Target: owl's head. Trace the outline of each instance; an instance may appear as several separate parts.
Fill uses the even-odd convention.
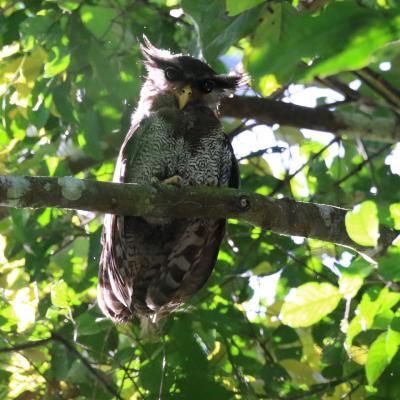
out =
[[[148,39],[144,37],[141,47],[142,52],[145,58],[145,65],[148,73],[145,86],[147,91],[152,92],[153,96],[163,94],[170,96],[175,99],[176,106],[182,109],[190,105],[198,106],[196,105],[206,106],[215,111],[222,97],[226,96],[233,92],[242,83],[243,79],[241,75],[221,75],[216,73],[208,64],[190,56],[179,54],[173,54],[166,50],[159,49],[152,45]]]

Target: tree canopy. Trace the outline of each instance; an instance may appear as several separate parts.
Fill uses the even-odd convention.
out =
[[[400,284],[400,240],[393,241],[400,228],[400,101],[400,6],[396,0],[304,0],[282,1],[248,0],[54,0],[22,1],[0,0],[0,205],[0,346],[0,398],[15,399],[247,399],[324,399],[400,399]],[[158,47],[203,58],[221,74],[233,70],[247,74],[251,84],[223,102],[219,113],[239,159],[242,185],[240,191],[166,189],[152,197],[147,188],[115,188],[121,199],[118,210],[155,213],[157,203],[162,212],[181,217],[188,209],[174,207],[174,199],[181,195],[197,199],[200,215],[231,217],[214,272],[204,288],[189,303],[168,317],[158,338],[142,338],[139,321],[116,326],[102,316],[96,304],[96,287],[103,213],[95,211],[109,211],[109,184],[89,181],[110,181],[119,147],[127,131],[145,73],[139,48],[144,33]],[[62,199],[62,185],[69,183],[83,191],[89,184],[93,191],[79,203]],[[129,199],[151,198],[152,210],[122,202],[126,193]]]

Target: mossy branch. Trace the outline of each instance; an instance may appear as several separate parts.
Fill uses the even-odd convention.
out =
[[[358,245],[348,236],[345,225],[345,216],[348,210],[338,207],[314,203],[299,202],[288,198],[275,199],[246,191],[228,188],[188,187],[179,188],[163,185],[159,186],[115,183],[76,179],[72,177],[53,178],[47,177],[0,176],[0,207],[39,208],[49,207],[82,210],[136,216],[161,218],[165,217],[186,218],[236,218],[279,234],[317,239],[349,247],[363,254],[373,256],[385,249],[392,243],[398,233],[387,227],[381,226],[379,245],[375,248],[369,248]]]

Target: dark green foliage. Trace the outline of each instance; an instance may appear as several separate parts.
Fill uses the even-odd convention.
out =
[[[17,209],[0,210],[0,348],[19,350],[0,352],[0,398],[21,399],[217,399],[398,399],[400,395],[399,369],[400,321],[399,311],[400,249],[394,245],[375,265],[334,244],[279,236],[232,219],[216,268],[205,288],[187,305],[167,319],[159,339],[141,339],[139,321],[117,327],[100,315],[95,301],[102,216],[74,211]],[[303,1],[165,0],[72,0],[0,1],[0,175],[74,176],[111,181],[114,160],[129,125],[129,116],[136,103],[144,73],[138,44],[145,33],[156,46],[204,57],[221,73],[241,59],[257,93],[279,99],[285,96],[282,87],[300,82],[305,88],[330,87],[338,92],[360,76],[360,85],[337,107],[350,113],[384,117],[399,114],[400,53],[399,49],[400,13],[395,1],[354,1],[320,2],[311,12]],[[350,215],[349,234],[361,242],[374,243],[378,222],[400,229],[400,179],[387,157],[393,149],[389,144],[366,141],[341,138],[323,150],[330,139],[323,132],[306,139],[300,129],[277,127],[257,131],[257,135],[275,136],[286,150],[282,153],[248,156],[241,163],[242,186],[247,190],[352,208],[362,202]],[[255,130],[242,141],[240,132],[233,144],[240,156],[248,153],[240,147],[251,142],[251,151],[259,151]],[[328,108],[329,94],[318,95],[318,107]],[[225,121],[228,134],[241,121]],[[391,62],[391,70],[381,71],[380,62]]]

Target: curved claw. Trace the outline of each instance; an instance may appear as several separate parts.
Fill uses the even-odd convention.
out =
[[[168,178],[162,181],[163,184],[173,185],[177,187],[181,187],[183,182],[183,178],[178,175],[174,175],[174,176]]]

